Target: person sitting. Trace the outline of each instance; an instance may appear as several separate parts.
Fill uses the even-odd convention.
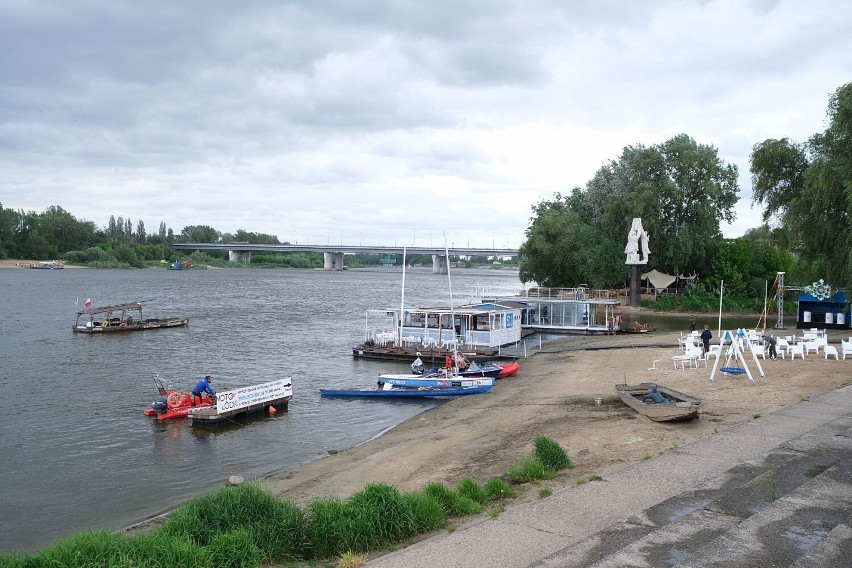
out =
[[[125,320],[125,322],[127,325],[128,326],[132,326],[134,322],[133,316],[128,314]]]
[[[193,389],[192,392],[192,398],[193,406],[196,406],[196,399],[198,399],[198,404],[203,404],[203,394],[206,393],[210,396],[211,400],[215,401],[216,394],[215,390],[211,387],[212,377],[207,374],[204,378],[200,379]]]

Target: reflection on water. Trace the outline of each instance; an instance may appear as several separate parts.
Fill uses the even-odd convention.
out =
[[[328,272],[315,270],[83,270],[43,271],[0,269],[0,394],[0,450],[5,458],[0,477],[0,552],[33,550],[84,528],[115,529],[146,518],[216,486],[235,473],[252,480],[305,463],[362,442],[407,419],[442,403],[437,401],[347,401],[319,399],[318,387],[353,388],[373,386],[379,372],[403,372],[408,365],[354,360],[350,347],[363,339],[365,310],[401,305],[401,270],[385,269]],[[212,374],[218,390],[291,377],[295,393],[288,412],[256,417],[215,431],[192,428],[185,422],[158,422],[142,414],[157,394],[153,379],[157,374],[170,389],[187,390],[203,374]],[[181,316],[191,318],[188,327],[102,336],[71,333],[76,305],[89,297],[97,306],[143,300],[146,316]],[[410,269],[406,275],[405,305],[448,305],[448,279],[427,269]],[[452,275],[453,295],[458,303],[471,298],[476,284],[521,290],[516,272],[485,270],[455,270]]]

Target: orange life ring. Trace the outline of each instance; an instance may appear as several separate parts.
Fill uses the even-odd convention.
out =
[[[123,321],[119,325],[119,327],[127,327],[127,323]]]
[[[181,406],[183,399],[183,395],[176,391],[170,391],[167,398],[167,402],[168,408],[173,409]]]

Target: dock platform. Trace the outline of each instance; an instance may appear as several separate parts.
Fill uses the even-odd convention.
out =
[[[217,406],[192,409],[186,417],[192,426],[214,426],[236,422],[249,416],[262,413],[269,413],[273,408],[277,411],[287,411],[292,394],[292,384],[290,379],[281,379],[269,382],[217,393]]]

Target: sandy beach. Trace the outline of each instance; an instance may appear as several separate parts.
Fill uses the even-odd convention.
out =
[[[541,487],[561,488],[589,475],[606,475],[607,471],[626,463],[641,460],[749,420],[780,407],[805,401],[811,396],[837,388],[852,378],[852,361],[837,361],[812,354],[805,359],[759,360],[767,377],[761,379],[756,364],[749,362],[756,381],[752,385],[745,375],[735,376],[717,373],[714,383],[708,382],[713,361],[706,368],[674,370],[671,357],[677,353],[678,333],[655,333],[644,336],[606,336],[553,344],[545,351],[523,360],[518,376],[500,381],[490,394],[455,399],[419,416],[362,445],[348,449],[335,447],[333,439],[328,442],[329,457],[263,479],[263,486],[281,498],[305,505],[314,497],[336,495],[344,499],[371,482],[388,482],[403,491],[417,490],[432,480],[454,485],[466,475],[480,482],[504,474],[512,463],[532,453],[534,436],[544,434],[565,447],[576,467],[559,473],[555,479],[522,490],[513,505],[536,498]],[[614,393],[615,383],[657,382],[703,399],[699,420],[681,423],[654,423],[623,404]],[[829,342],[837,344],[840,338],[839,332],[829,332]],[[583,344],[587,350],[577,350],[577,343]],[[784,330],[784,334],[796,334],[796,330]]]

